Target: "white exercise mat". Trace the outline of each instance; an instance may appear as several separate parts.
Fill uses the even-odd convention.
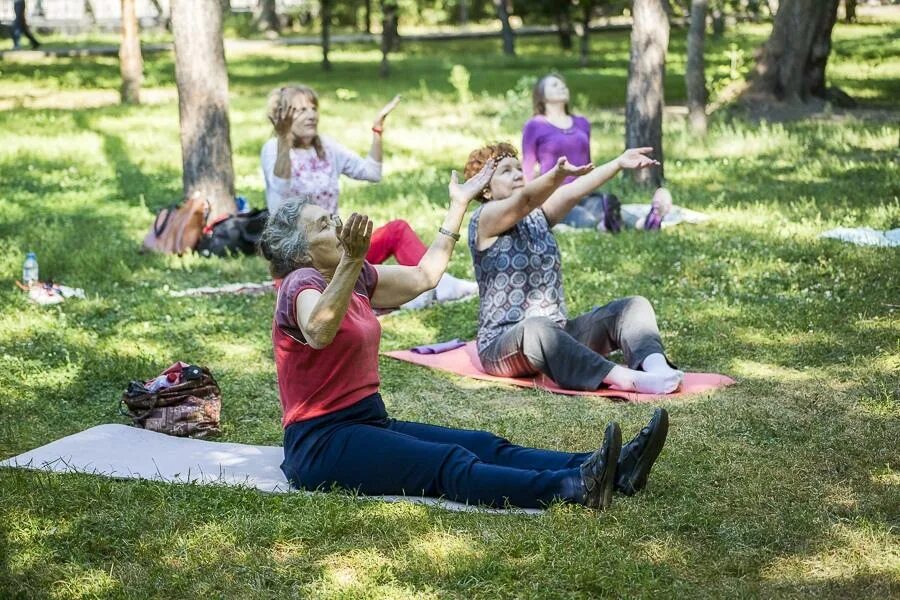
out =
[[[68,473],[84,473],[117,478],[135,478],[176,483],[211,484],[251,487],[266,492],[293,492],[280,468],[283,457],[283,448],[219,442],[176,437],[118,424],[104,424],[69,436],[0,462],[0,467],[14,467]],[[436,506],[453,511],[476,511],[488,513],[541,513],[536,509],[520,509],[506,510],[483,508],[434,498],[405,496],[373,496],[361,498],[393,502],[402,501]]]
[[[839,227],[822,233],[820,237],[840,240],[862,246],[895,247],[900,246],[900,228],[884,231],[877,230],[868,227],[850,228]]]

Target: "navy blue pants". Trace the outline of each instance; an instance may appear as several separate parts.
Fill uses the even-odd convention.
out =
[[[555,500],[581,503],[584,496],[579,467],[591,453],[571,453],[521,447],[489,432],[455,429],[388,418],[380,393],[376,393],[341,411],[289,425],[284,434],[285,461],[280,466],[293,486],[311,490],[338,487],[370,495],[422,495],[469,503],[500,507],[507,504],[525,508],[541,507]]]

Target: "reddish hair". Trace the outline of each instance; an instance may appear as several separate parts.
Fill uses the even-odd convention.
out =
[[[498,162],[504,158],[509,157],[518,158],[518,150],[512,145],[505,142],[497,142],[499,143],[490,144],[471,152],[466,163],[464,170],[464,177],[466,181],[476,175],[483,167],[487,161],[493,159]],[[477,199],[483,203],[485,199],[483,195]]]

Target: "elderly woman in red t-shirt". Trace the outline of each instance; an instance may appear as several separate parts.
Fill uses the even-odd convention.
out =
[[[462,502],[499,506],[537,507],[558,499],[601,509],[610,505],[615,488],[629,494],[642,488],[664,439],[645,429],[634,438],[633,451],[620,457],[621,434],[617,423],[607,425],[602,446],[594,453],[572,453],[520,447],[492,434],[396,420],[388,417],[379,392],[378,354],[381,328],[372,308],[396,306],[435,286],[448,264],[468,204],[488,184],[494,168],[492,161],[468,181],[459,185],[454,172],[450,185],[450,207],[436,239],[417,266],[373,265],[364,261],[374,227],[367,217],[354,213],[346,224],[317,205],[301,200],[289,200],[271,216],[260,245],[275,278],[283,278],[278,294],[272,331],[283,416],[285,460],[281,468],[294,486],[310,489],[339,487],[370,495],[397,494],[436,496]],[[660,408],[655,421],[667,418]]]

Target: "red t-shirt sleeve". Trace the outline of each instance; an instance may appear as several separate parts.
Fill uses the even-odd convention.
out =
[[[328,283],[315,268],[302,268],[292,272],[282,281],[277,298],[275,317],[276,325],[295,337],[303,338],[299,328],[296,312],[296,299],[303,290],[314,289],[323,293]],[[366,261],[363,266],[355,286],[355,292],[360,293],[371,299],[377,285],[378,277],[376,268]]]

